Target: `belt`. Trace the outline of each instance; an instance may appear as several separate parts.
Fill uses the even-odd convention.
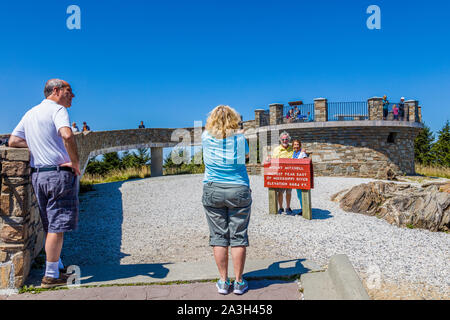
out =
[[[57,171],[59,170],[71,172],[73,173],[73,169],[70,167],[61,167],[63,166],[58,167],[54,166],[56,167],[51,167],[35,168],[31,168],[31,172],[42,172],[53,171]]]

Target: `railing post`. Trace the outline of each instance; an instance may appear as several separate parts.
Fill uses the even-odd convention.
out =
[[[256,127],[260,127],[266,125],[268,124],[266,122],[265,124],[264,112],[266,111],[263,109],[256,109],[255,112],[255,123]]]
[[[284,105],[283,104],[275,103],[269,105],[270,111],[270,125],[275,125],[284,123],[283,122],[283,109]]]
[[[405,112],[408,117],[408,121],[413,122],[418,122],[419,119],[418,114],[418,101],[416,100],[407,100],[409,101],[405,101],[405,106],[409,106],[408,107],[406,111],[408,112]]]
[[[318,98],[314,99],[314,121],[317,122],[323,122],[328,121],[328,103],[326,98]]]
[[[383,120],[383,106],[382,102],[383,98],[377,97],[373,97],[368,99],[368,106],[369,120]]]

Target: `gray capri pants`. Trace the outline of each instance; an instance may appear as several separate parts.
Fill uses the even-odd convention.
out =
[[[252,200],[251,193],[251,189],[245,185],[221,183],[212,182],[204,183],[203,190],[202,203],[204,207],[210,232],[210,246],[221,246],[225,247],[230,246],[249,246],[247,231],[250,217]]]

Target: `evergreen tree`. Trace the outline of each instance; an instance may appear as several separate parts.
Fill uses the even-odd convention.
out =
[[[134,153],[133,152],[135,161],[134,162],[134,166],[139,168],[141,167],[150,165],[151,158],[150,153],[148,148],[138,148],[137,150],[137,154]]]
[[[112,153],[107,153],[103,155],[103,159],[102,161],[108,172],[115,169],[123,169],[124,167],[119,156],[117,152],[110,152]]]
[[[424,124],[424,127],[416,138],[414,142],[414,149],[415,161],[421,164],[427,165],[432,162],[432,157],[430,152],[435,138],[432,132],[429,127]]]
[[[450,167],[450,124],[448,120],[447,120],[443,128],[438,133],[438,139],[433,145],[431,149],[431,155],[433,159],[433,164],[446,167]]]

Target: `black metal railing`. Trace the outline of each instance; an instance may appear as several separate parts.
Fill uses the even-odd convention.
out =
[[[368,112],[368,106],[367,102],[328,102],[328,114],[327,121],[337,121],[360,120],[367,120],[369,115]]]
[[[285,105],[283,108],[283,122],[287,123],[302,122],[309,122],[314,121],[314,103],[310,103],[308,104],[303,104],[296,106]]]

